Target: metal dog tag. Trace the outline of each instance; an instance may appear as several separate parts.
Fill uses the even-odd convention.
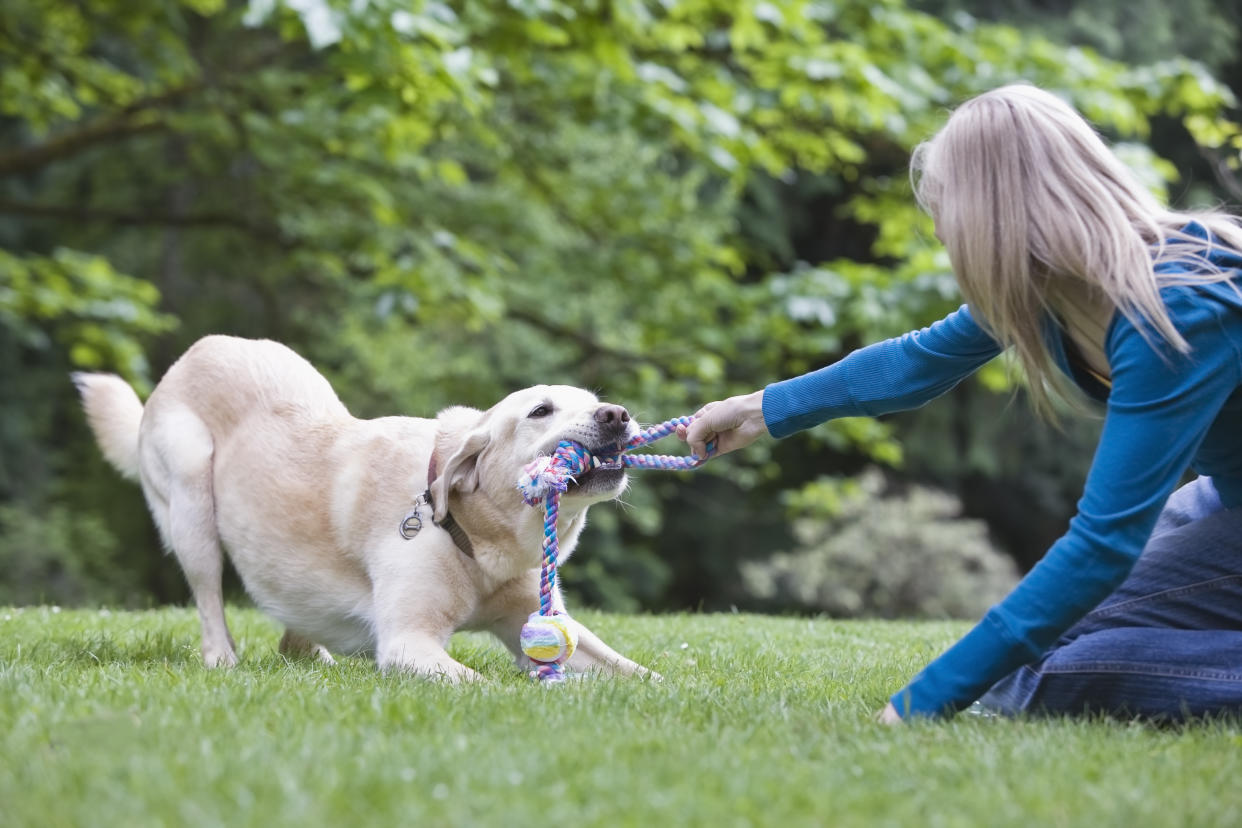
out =
[[[425,492],[416,498],[413,510],[404,517],[399,527],[399,533],[403,539],[409,540],[415,537],[422,528],[423,524],[420,514],[422,506],[430,504],[429,492]]]
[[[414,538],[422,527],[422,521],[417,508],[415,510],[406,515],[399,526],[399,532],[402,537],[407,540]]]

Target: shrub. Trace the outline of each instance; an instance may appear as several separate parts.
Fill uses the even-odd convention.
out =
[[[831,516],[796,518],[793,528],[797,546],[792,550],[779,552],[767,560],[742,564],[743,585],[747,592],[768,609],[783,607],[823,613],[836,617],[905,617],[962,618],[977,617],[1016,583],[1018,576],[1012,561],[990,543],[984,522],[960,518],[960,501],[946,492],[915,485],[897,493],[888,493],[881,473],[873,469],[860,476],[856,490],[840,499]]]
[[[41,603],[72,605],[87,603],[122,603],[132,595],[132,568],[124,566],[118,542],[105,522],[98,515],[77,512],[62,505],[54,505],[38,510],[3,504],[0,508],[0,588],[0,605],[23,605]]]

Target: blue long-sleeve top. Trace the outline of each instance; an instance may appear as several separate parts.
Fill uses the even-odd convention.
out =
[[[971,703],[1003,676],[1040,656],[1065,631],[1119,586],[1138,559],[1165,503],[1187,468],[1211,477],[1226,507],[1242,506],[1242,297],[1233,283],[1242,283],[1242,255],[1218,250],[1210,256],[1215,265],[1234,272],[1233,281],[1164,287],[1160,292],[1173,323],[1192,348],[1181,355],[1150,330],[1147,336],[1120,312],[1113,316],[1104,343],[1111,374],[1111,390],[1072,366],[1061,334],[1048,337],[1053,359],[1082,389],[1106,403],[1104,426],[1077,511],[1066,532],[1004,600],[992,607],[971,631],[890,699],[902,717],[949,715]],[[766,386],[763,396],[764,420],[772,436],[781,437],[840,416],[873,416],[918,407],[946,392],[1001,351],[965,306],[925,329],[864,347],[822,370]],[[1186,272],[1186,264],[1166,263],[1156,267],[1159,273]]]

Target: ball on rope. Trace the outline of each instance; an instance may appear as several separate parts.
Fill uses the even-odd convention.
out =
[[[540,611],[531,614],[519,633],[521,651],[536,664],[530,675],[546,683],[564,682],[565,678],[564,665],[572,655],[578,643],[577,627],[568,616],[551,610],[558,555],[557,530],[560,497],[578,476],[597,468],[620,469],[627,467],[679,470],[695,469],[707,459],[692,455],[680,457],[665,455],[631,455],[629,449],[650,443],[674,433],[678,426],[691,424],[693,417],[680,417],[640,432],[622,445],[596,455],[583,444],[567,440],[560,441],[551,455],[539,456],[525,467],[516,484],[525,503],[532,506],[542,504],[545,509],[543,556],[540,578]],[[707,443],[707,456],[714,454],[714,443]]]
[[[520,633],[520,645],[523,653],[535,662],[545,664],[562,664],[570,658],[577,647],[578,636],[576,627],[566,614],[557,614],[546,616],[536,612],[529,616]]]

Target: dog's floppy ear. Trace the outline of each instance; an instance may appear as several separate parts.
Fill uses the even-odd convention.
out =
[[[465,432],[457,431],[461,436],[455,440],[451,430],[437,435],[436,446],[429,468],[429,487],[434,505],[433,520],[438,523],[444,519],[448,509],[448,499],[450,491],[472,492],[479,487],[478,463],[482,454],[491,443],[491,429],[485,424],[480,422]],[[441,420],[445,419],[442,413]]]

